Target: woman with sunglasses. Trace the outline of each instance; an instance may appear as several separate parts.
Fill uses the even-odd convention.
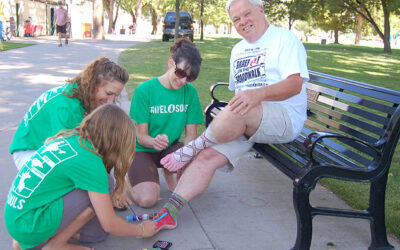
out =
[[[134,201],[141,207],[151,207],[159,200],[160,190],[158,168],[162,168],[159,160],[169,153],[183,146],[179,139],[183,131],[185,131],[185,144],[197,136],[197,125],[204,123],[204,119],[197,91],[193,85],[189,83],[195,80],[199,75],[202,59],[196,46],[190,40],[180,39],[170,47],[171,55],[168,59],[166,72],[160,76],[149,80],[141,84],[136,88],[131,102],[130,117],[136,121],[138,130],[136,148],[136,156],[133,163],[128,172],[128,176],[132,187],[129,191]],[[176,183],[173,174],[163,168],[161,172],[164,176],[169,190],[174,190]]]

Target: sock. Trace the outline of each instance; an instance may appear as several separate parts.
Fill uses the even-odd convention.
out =
[[[203,134],[198,137],[194,140],[190,142],[186,145],[178,150],[174,152],[173,156],[176,161],[185,162],[189,161],[195,156],[203,149],[214,145],[218,143],[212,135],[210,128],[207,128],[203,133]]]
[[[164,208],[166,208],[174,221],[176,222],[177,216],[179,212],[184,206],[187,202],[183,197],[176,193],[173,193],[166,204],[165,204]]]
[[[182,168],[195,156],[203,149],[212,146],[218,143],[212,135],[211,130],[208,128],[203,132],[204,133],[183,147],[168,155],[161,159],[160,163],[169,171],[174,172]]]

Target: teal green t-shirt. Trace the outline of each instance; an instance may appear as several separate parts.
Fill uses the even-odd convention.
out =
[[[154,137],[160,134],[167,134],[169,139],[169,145],[179,139],[187,124],[200,124],[204,123],[204,118],[196,88],[189,83],[177,90],[165,88],[159,81],[158,78],[154,78],[141,84],[136,88],[132,99],[130,111],[130,117],[138,123],[147,123],[149,135]],[[148,148],[141,145],[137,141],[136,146],[136,151],[159,152],[153,148]]]
[[[26,162],[17,175],[9,191],[5,206],[4,217],[7,230],[13,239],[17,240],[22,249],[31,248],[43,242],[53,235],[58,228],[62,218],[63,210],[63,204],[62,197],[66,194],[76,189],[86,190],[101,193],[109,193],[107,172],[102,159],[97,155],[86,148],[94,149],[89,141],[82,139],[82,144],[87,146],[87,148],[82,147],[79,142],[79,136],[75,135],[66,139],[60,138],[43,146]]]
[[[24,117],[15,134],[9,150],[11,154],[17,151],[28,150],[36,150],[43,145],[47,138],[53,136],[63,129],[72,129],[79,125],[84,116],[85,110],[80,100],[76,98],[69,98],[63,94],[70,94],[77,88],[77,84],[70,84],[66,83],[62,85],[49,90],[44,93],[33,103]]]

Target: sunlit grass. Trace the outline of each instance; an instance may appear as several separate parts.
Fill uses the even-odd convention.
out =
[[[34,45],[32,44],[19,43],[11,42],[0,42],[1,43],[0,46],[0,51],[4,51],[18,48]]]
[[[374,48],[352,45],[326,45],[307,43],[305,45],[308,56],[308,66],[310,70],[326,73],[400,91],[400,50],[394,48],[392,54],[383,54],[381,48]],[[136,45],[124,51],[119,58],[120,63],[130,72],[131,78],[127,85],[127,90],[131,98],[137,85],[148,79],[158,76],[164,73],[169,55],[169,48],[173,42],[156,41]],[[227,82],[229,77],[229,65],[230,51],[238,39],[224,38],[208,38],[203,41],[195,41],[202,55],[203,60],[202,67],[199,77],[193,84],[197,88],[203,109],[210,102],[209,87],[216,82]],[[386,195],[386,219],[388,231],[400,238],[400,194],[399,190],[400,176],[400,147],[397,147],[392,163],[388,179],[388,185]],[[367,208],[368,200],[369,184],[357,183],[349,183],[344,181],[331,180],[322,182],[340,196],[353,207],[360,209]],[[218,91],[217,97],[228,101],[233,94],[228,91]],[[205,128],[201,126],[200,131]]]

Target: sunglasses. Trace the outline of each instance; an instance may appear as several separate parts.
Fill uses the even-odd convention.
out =
[[[187,82],[190,82],[195,80],[197,78],[193,76],[187,74],[184,70],[177,68],[177,65],[175,68],[175,75],[179,78],[184,78],[186,77]]]

